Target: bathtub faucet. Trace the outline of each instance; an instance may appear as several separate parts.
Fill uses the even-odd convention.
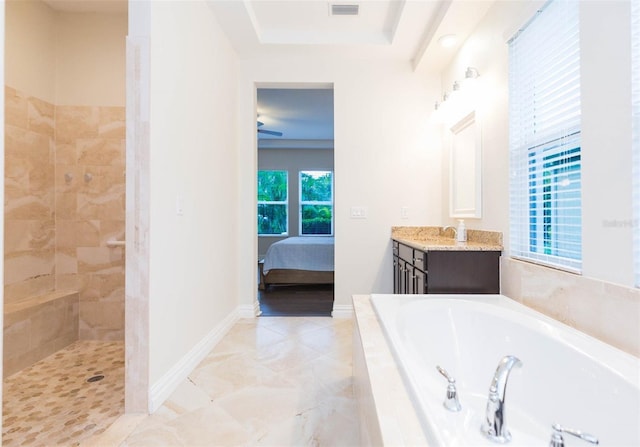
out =
[[[490,440],[501,443],[505,443],[511,441],[511,435],[506,426],[505,419],[505,397],[507,381],[512,368],[522,366],[522,362],[515,356],[509,355],[502,358],[498,365],[491,383],[486,411],[485,421],[480,429]]]

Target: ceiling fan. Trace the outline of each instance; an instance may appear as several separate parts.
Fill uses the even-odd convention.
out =
[[[283,136],[283,132],[275,131],[263,129],[260,127],[264,125],[264,123],[260,121],[257,121],[257,128],[258,126],[257,132],[260,133],[277,136],[279,137]]]

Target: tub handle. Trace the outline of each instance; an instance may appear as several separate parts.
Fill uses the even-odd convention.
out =
[[[553,424],[552,426],[553,432],[549,446],[550,447],[564,447],[564,441],[562,433],[567,433],[586,441],[596,445],[599,444],[599,440],[594,436],[577,430],[564,427],[558,424]]]
[[[445,369],[438,365],[436,368],[440,374],[444,376],[448,381],[448,385],[445,399],[443,403],[444,407],[448,410],[453,412],[457,412],[461,410],[461,405],[458,398],[457,390],[455,384],[455,380]]]

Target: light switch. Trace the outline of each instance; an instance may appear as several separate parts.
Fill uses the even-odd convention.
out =
[[[176,215],[181,216],[185,215],[184,214],[184,199],[182,195],[178,194],[176,198]]]
[[[353,219],[366,219],[367,217],[367,209],[366,207],[358,206],[352,206],[350,209],[350,217]]]
[[[401,207],[401,218],[404,219],[408,219],[409,217],[409,207],[405,206]]]

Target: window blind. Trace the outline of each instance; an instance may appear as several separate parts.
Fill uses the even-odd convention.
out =
[[[510,256],[580,273],[582,261],[581,181],[581,155],[580,132],[581,120],[579,26],[579,1],[554,0],[547,3],[509,42],[510,218]]]
[[[640,0],[632,0],[631,5],[631,28],[632,64],[631,68],[632,76],[632,114],[633,136],[632,140],[633,156],[633,197],[634,223],[634,248],[635,270],[635,283],[636,287],[640,287]]]

